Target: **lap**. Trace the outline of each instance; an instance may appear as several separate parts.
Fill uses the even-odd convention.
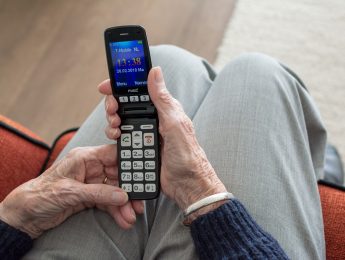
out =
[[[274,60],[264,56],[256,55],[243,56],[233,61],[215,78],[215,73],[205,61],[183,50],[170,46],[152,47],[153,64],[162,67],[169,90],[182,104],[188,116],[193,119],[198,139],[217,173],[230,191],[234,193],[245,205],[257,221],[279,241],[290,257],[307,258],[316,258],[324,255],[323,229],[320,204],[315,181],[322,167],[323,142],[325,141],[324,131],[314,104],[302,84],[290,73]],[[110,258],[149,259],[157,258],[172,259],[180,258],[187,259],[196,258],[195,251],[189,229],[181,224],[181,212],[174,203],[162,195],[157,202],[146,202],[146,214],[139,218],[135,227],[127,233],[119,229],[106,214],[94,209],[84,212],[72,217],[59,227],[48,232],[36,241],[34,249],[28,254],[27,259],[36,259],[40,256],[72,256],[79,245],[84,249],[76,258],[87,258],[96,252],[105,250],[104,259]],[[111,142],[105,136],[103,131],[106,125],[104,104],[100,103],[62,153],[60,157],[74,147],[83,146],[98,145]],[[52,255],[48,253],[55,244],[59,245]],[[98,250],[92,249],[92,242]]]

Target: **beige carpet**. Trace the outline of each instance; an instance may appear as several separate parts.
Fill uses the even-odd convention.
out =
[[[345,0],[291,0],[287,1],[277,0],[239,0],[233,17],[228,26],[222,43],[218,51],[218,56],[215,65],[218,70],[234,57],[245,52],[262,52],[274,56],[294,70],[302,79],[308,87],[318,106],[325,124],[328,131],[329,141],[337,146],[345,163]]]

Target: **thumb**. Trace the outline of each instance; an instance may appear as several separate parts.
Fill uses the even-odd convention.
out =
[[[162,115],[167,114],[176,110],[176,106],[178,102],[173,98],[166,87],[162,71],[160,67],[155,67],[150,70],[148,77],[148,89],[150,97],[153,103],[157,109],[159,114]]]
[[[128,199],[128,194],[118,187],[116,187],[104,184],[83,184],[81,183],[76,187],[80,196],[79,198],[82,202],[96,204],[106,205],[121,206],[127,203]]]

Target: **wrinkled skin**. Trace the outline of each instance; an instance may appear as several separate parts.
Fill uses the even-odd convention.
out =
[[[128,196],[123,190],[113,185],[117,185],[117,166],[116,145],[103,145],[105,146],[93,147],[77,148],[68,153],[66,157],[52,166],[40,176],[21,185],[11,192],[0,205],[0,218],[7,223],[27,233],[33,238],[37,238],[44,231],[54,227],[62,223],[68,217],[86,208],[96,207],[102,210],[107,211],[122,228],[130,228],[136,219],[133,207],[137,213],[143,213],[143,203],[137,201],[132,203],[128,201]],[[107,184],[102,183],[105,178],[107,176]]]
[[[158,67],[151,70],[148,77],[148,88],[151,99],[157,109],[159,118],[159,132],[161,136],[161,160],[162,164],[161,171],[161,187],[163,192],[170,198],[177,202],[180,208],[184,209],[196,201],[204,197],[220,192],[226,191],[226,189],[217,176],[213,168],[209,162],[203,150],[198,143],[195,134],[194,128],[192,122],[184,112],[180,103],[170,95],[165,85],[161,69]],[[121,122],[117,113],[118,107],[117,101],[112,95],[111,88],[109,80],[106,80],[98,86],[100,92],[106,96],[105,103],[108,125],[105,131],[108,138],[112,139],[116,139],[120,136],[121,132],[119,128]]]

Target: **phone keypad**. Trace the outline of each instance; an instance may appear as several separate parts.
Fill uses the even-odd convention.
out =
[[[119,181],[120,187],[128,193],[131,199],[131,195],[147,193],[154,194],[159,190],[159,176],[158,141],[158,136],[156,119],[128,119],[123,121],[121,127],[122,133],[119,139],[119,146],[118,151],[120,155],[119,158]],[[131,123],[126,122],[131,120]]]

